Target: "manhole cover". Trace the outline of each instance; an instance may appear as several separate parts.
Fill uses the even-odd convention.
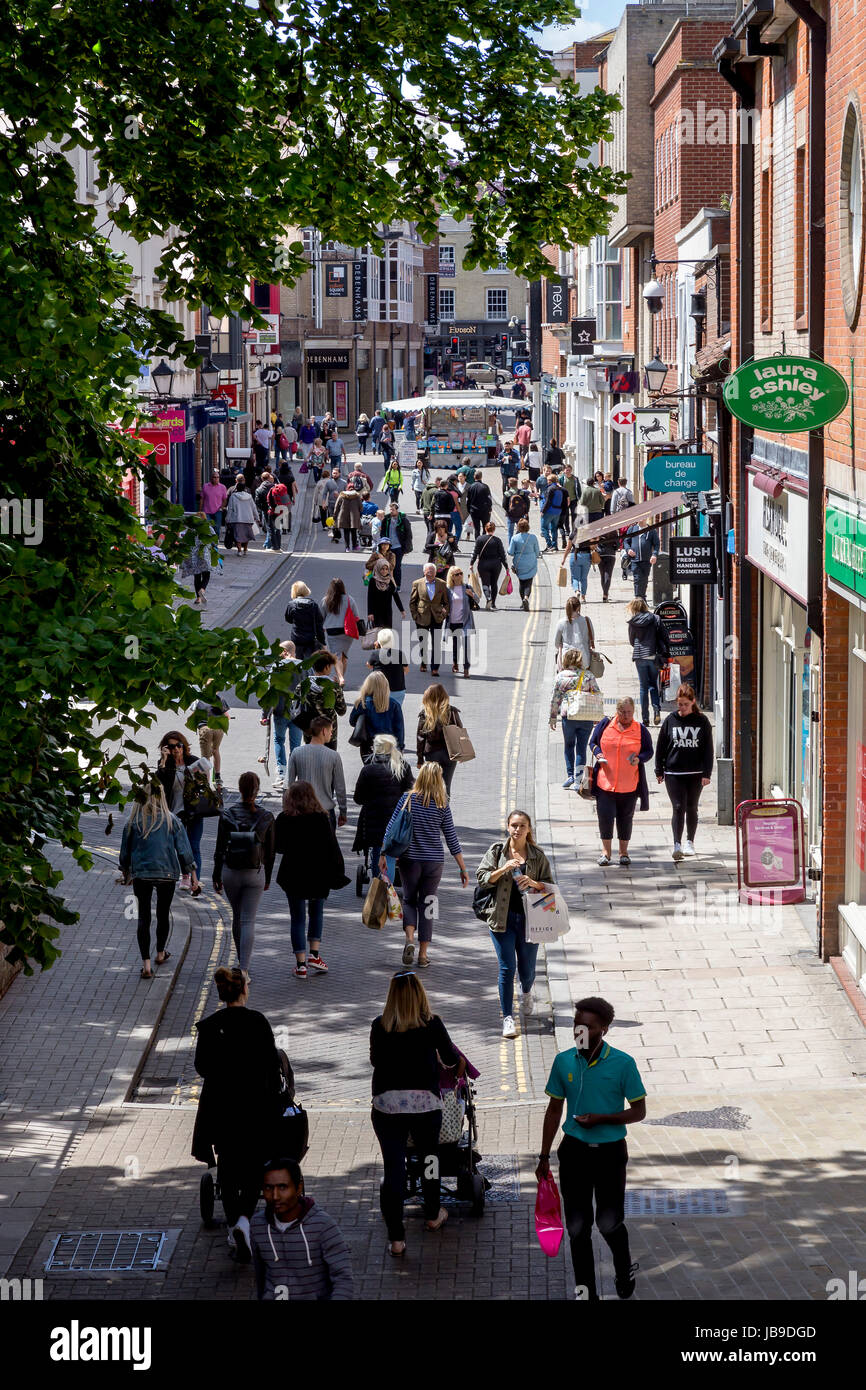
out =
[[[724,1106],[708,1111],[694,1111],[678,1112],[645,1122],[650,1125],[707,1129],[742,1130],[749,1127],[750,1116],[737,1107]]]
[[[45,1270],[53,1274],[104,1275],[111,1273],[147,1274],[165,1269],[180,1229],[172,1231],[143,1230],[129,1231],[79,1231],[59,1234],[50,1238],[50,1249],[44,1265]]]
[[[492,1184],[486,1194],[485,1202],[496,1203],[516,1203],[521,1201],[519,1175],[518,1155],[508,1154],[506,1155],[486,1155],[478,1165],[479,1171]]]
[[[730,1215],[729,1193],[724,1189],[678,1188],[632,1188],[625,1191],[625,1216],[717,1216]]]

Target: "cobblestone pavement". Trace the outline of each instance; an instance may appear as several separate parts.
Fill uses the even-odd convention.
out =
[[[670,861],[667,796],[652,783],[651,811],[636,818],[631,871],[599,868],[593,806],[562,790],[560,735],[547,731],[552,626],[564,602],[552,561],[540,574],[529,616],[514,607],[479,617],[483,662],[468,682],[442,668],[479,754],[454,777],[454,813],[467,861],[473,867],[514,803],[534,813],[539,842],[550,846],[574,916],[572,934],[540,955],[540,1008],[515,1044],[500,1040],[495,957],[448,860],[426,986],[452,1033],[479,1067],[480,1141],[492,1186],[484,1218],[477,1222],[457,1208],[441,1234],[423,1234],[419,1218],[409,1225],[410,1257],[401,1264],[388,1259],[376,1201],[381,1164],[368,1119],[367,1031],[399,958],[402,935],[363,929],[353,885],[328,900],[323,951],[332,969],[326,978],[293,979],[285,904],[271,896],[257,929],[252,1003],[287,1032],[288,1048],[311,1119],[311,1148],[305,1166],[314,1196],[337,1218],[351,1243],[361,1298],[563,1299],[570,1294],[566,1259],[544,1260],[534,1238],[531,1202],[547,1071],[557,1045],[569,1046],[571,1000],[599,991],[618,1008],[611,1041],[635,1054],[649,1094],[648,1122],[630,1130],[630,1229],[642,1272],[636,1297],[644,1299],[823,1299],[827,1280],[861,1268],[864,1260],[863,1092],[866,1038],[832,971],[817,960],[799,912],[737,907],[733,831],[713,824],[712,786],[704,795],[699,858],[678,868]],[[113,884],[117,838],[92,817],[85,837],[101,851],[91,875],[70,871],[66,884],[83,920],[64,932],[64,957],[47,976],[17,980],[0,1005],[0,1272],[38,1277],[54,1236],[67,1230],[155,1229],[179,1232],[166,1272],[144,1276],[48,1276],[48,1298],[251,1298],[251,1277],[226,1257],[224,1233],[202,1229],[196,1208],[201,1167],[188,1157],[196,1079],[191,1068],[193,1022],[216,1005],[209,979],[215,964],[231,956],[226,904],[208,892],[197,902],[176,898],[172,967],[148,986],[139,982],[126,891]],[[299,526],[297,556],[246,561],[278,567],[239,619],[281,637],[287,585],[301,574],[317,597],[335,572],[361,597],[360,560]],[[634,687],[623,614],[628,593],[617,577],[611,605],[589,602],[599,644],[615,659],[603,686],[609,699]],[[224,776],[230,786],[264,747],[257,712],[234,703],[231,733],[223,745]],[[413,730],[425,677],[413,669],[404,711]],[[345,694],[351,701],[365,672],[358,651],[351,655]],[[614,1297],[606,1247],[597,1249],[604,1296]],[[342,747],[351,800],[359,755]],[[352,824],[340,833],[350,875]],[[407,564],[404,595],[418,570]]]

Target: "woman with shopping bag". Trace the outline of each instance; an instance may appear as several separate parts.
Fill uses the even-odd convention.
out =
[[[488,520],[481,535],[476,541],[471,560],[471,572],[477,572],[486,600],[486,610],[495,611],[500,572],[503,567],[508,571],[508,560],[501,539],[497,536],[495,523]]]
[[[584,666],[581,652],[574,648],[567,648],[562,655],[562,666],[555,679],[550,708],[550,728],[555,731],[557,720],[561,717],[566,773],[563,788],[579,787],[586,762],[588,740],[596,723],[604,717],[603,698],[596,680]]]
[[[423,695],[418,720],[416,749],[419,768],[425,763],[434,762],[438,764],[443,775],[446,791],[449,797],[456,764],[447,745],[445,730],[452,725],[463,728],[462,720],[458,709],[452,705],[447,690],[438,682],[427,687]]]
[[[478,885],[492,890],[483,909],[499,964],[499,996],[503,1019],[502,1036],[510,1040],[518,1036],[514,1016],[514,981],[519,974],[524,1015],[532,1013],[534,1008],[533,987],[535,979],[538,945],[528,940],[524,894],[533,891],[542,892],[546,886],[553,885],[553,875],[547,855],[535,844],[530,815],[515,808],[508,816],[505,839],[493,843],[476,870]]]
[[[328,648],[338,657],[340,675],[345,676],[349,652],[354,641],[361,635],[358,624],[359,614],[353,598],[347,594],[343,579],[333,578],[320,604],[320,608],[324,625],[324,633]]]

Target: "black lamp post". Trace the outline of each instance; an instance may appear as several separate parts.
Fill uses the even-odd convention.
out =
[[[202,363],[200,370],[201,380],[203,388],[209,393],[217,389],[219,385],[220,375],[220,369],[216,367],[211,358],[210,357]]]
[[[657,353],[650,362],[646,363],[644,371],[646,389],[651,394],[660,394],[663,390],[668,368]]]
[[[170,396],[175,373],[163,359],[151,373],[151,378],[158,395],[162,397]]]

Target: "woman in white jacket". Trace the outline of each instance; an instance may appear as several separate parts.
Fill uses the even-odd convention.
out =
[[[557,669],[561,669],[563,653],[569,649],[575,649],[580,652],[584,669],[588,670],[590,666],[592,649],[594,645],[594,635],[590,620],[581,614],[581,605],[579,597],[575,594],[568,598],[565,608],[565,617],[559,621],[555,630],[554,641]]]
[[[232,526],[234,539],[240,555],[248,554],[248,544],[254,534],[253,527],[257,520],[257,512],[254,499],[247,489],[245,479],[241,476],[229,498],[226,513],[226,522]]]

